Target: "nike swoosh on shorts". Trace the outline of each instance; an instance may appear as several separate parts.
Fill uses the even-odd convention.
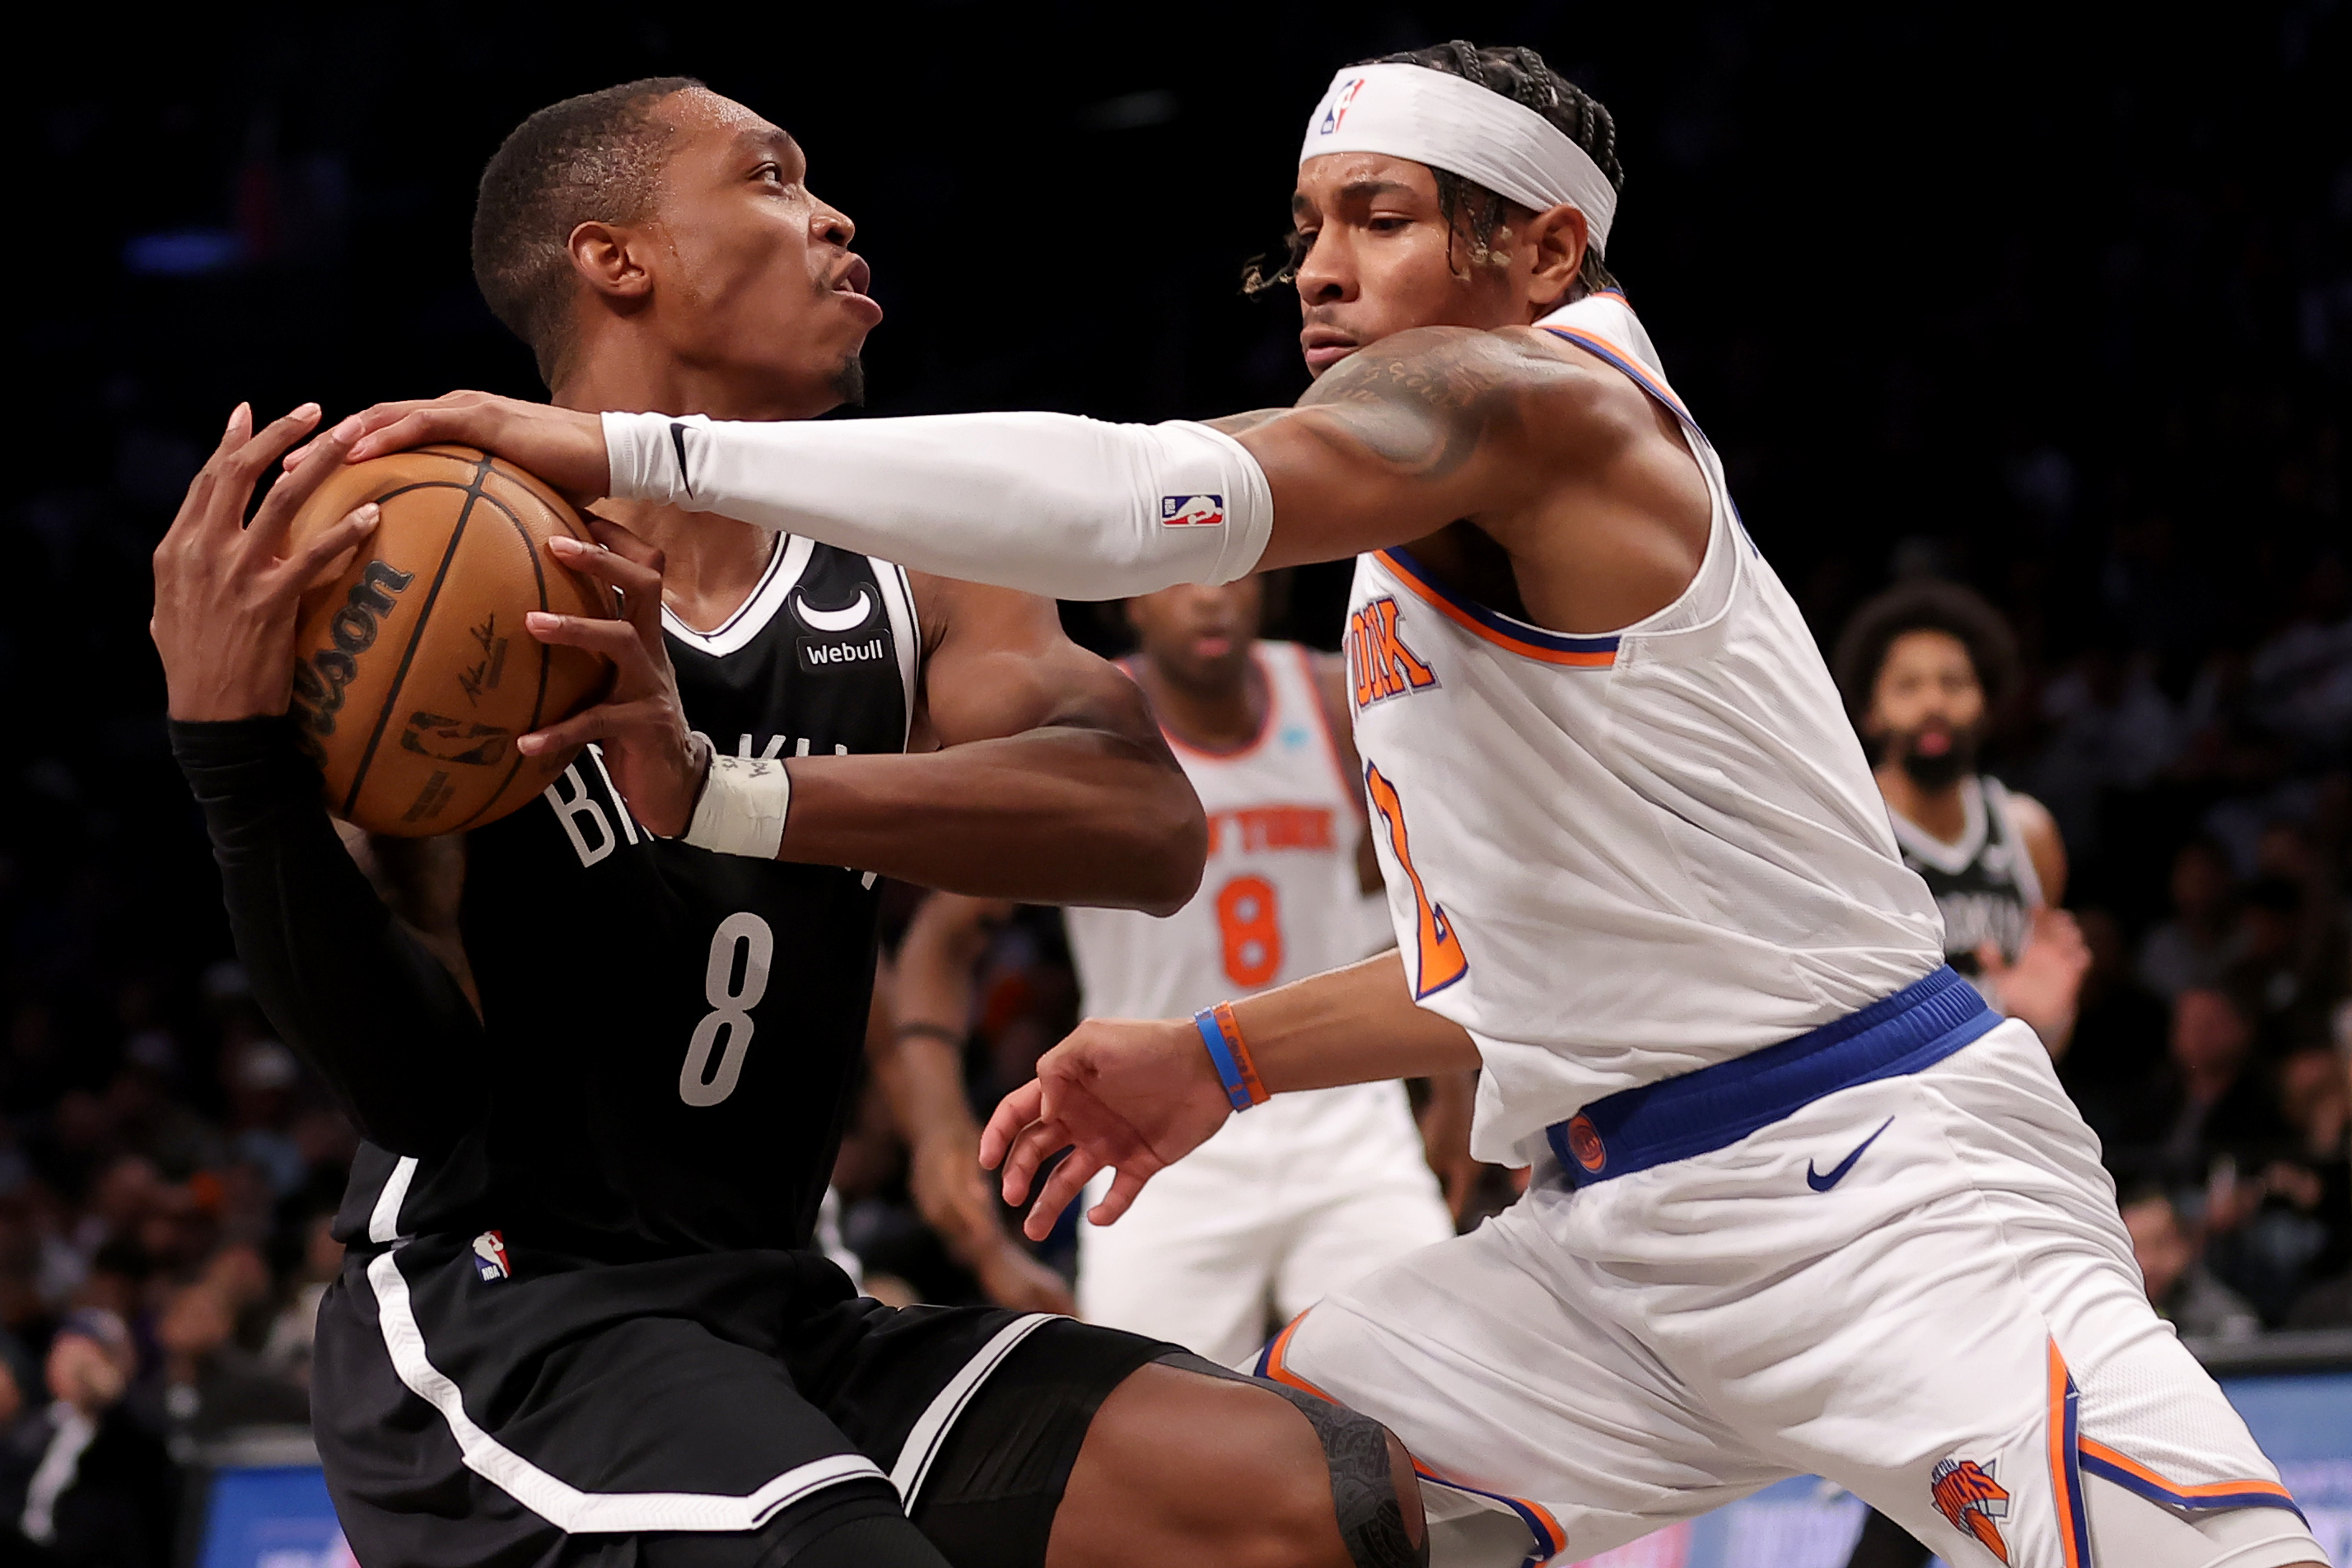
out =
[[[1814,1192],[1825,1192],[1836,1185],[1851,1170],[1869,1147],[1891,1124],[1894,1118],[1890,1117],[1885,1121],[1841,1162],[1826,1173],[1817,1172],[1809,1159],[1806,1181]]]

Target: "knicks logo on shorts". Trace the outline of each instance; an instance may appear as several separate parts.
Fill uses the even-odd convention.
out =
[[[1948,1458],[1938,1462],[1930,1472],[1931,1498],[1936,1507],[1954,1526],[1981,1542],[2003,1564],[2011,1562],[2010,1551],[1996,1521],[2009,1516],[2010,1494],[1994,1479],[1994,1460],[1981,1466],[1972,1460]]]
[[[1371,600],[1360,611],[1351,613],[1343,644],[1356,706],[1361,710],[1380,700],[1434,687],[1439,683],[1433,670],[1404,643],[1398,631],[1399,608],[1393,598],[1384,595]]]
[[[1570,1151],[1579,1165],[1589,1173],[1598,1174],[1606,1165],[1608,1157],[1604,1142],[1591,1121],[1585,1115],[1579,1113],[1570,1120],[1567,1126],[1567,1139]]]

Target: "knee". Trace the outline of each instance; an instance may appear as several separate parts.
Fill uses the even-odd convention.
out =
[[[1236,1476],[1232,1535],[1227,1561],[1283,1568],[1425,1568],[1428,1559],[1427,1532],[1418,1482],[1405,1447],[1380,1423],[1343,1407],[1301,1400],[1295,1405],[1312,1429],[1314,1445],[1282,1465],[1251,1467]]]

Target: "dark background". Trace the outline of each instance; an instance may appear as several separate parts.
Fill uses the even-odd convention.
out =
[[[1145,420],[1286,402],[1303,387],[1290,299],[1244,300],[1242,264],[1278,247],[1303,117],[1339,65],[1456,36],[1533,46],[1615,111],[1627,181],[1610,258],[1728,468],[1746,521],[1827,642],[1858,600],[1898,574],[1947,574],[1979,586],[2017,623],[2029,679],[1997,726],[1995,765],[2058,813],[2123,1042],[2115,1072],[2154,1071],[2166,1054],[2163,1002],[2133,977],[2144,934],[2182,913],[2168,879],[2179,845],[2210,836],[2234,888],[2295,877],[2305,984],[2340,985],[2352,659],[2346,571],[2344,437],[2352,362],[2352,14],[2332,0],[2168,15],[2143,7],[1920,6],[1872,19],[1795,5],[1030,6],[940,4],[635,13],[596,8],[72,16],[9,84],[16,304],[6,313],[20,481],[0,503],[7,611],[0,625],[0,1323],[20,1341],[20,1382],[59,1311],[106,1286],[156,1362],[155,1314],[226,1246],[264,1248],[281,1303],[346,1144],[313,1085],[253,1098],[278,1068],[233,968],[203,835],[164,747],[145,559],[232,405],[353,406],[466,385],[537,396],[530,359],[478,302],[466,258],[473,180],[503,133],[551,100],[645,74],[691,73],[785,125],[810,151],[814,189],[854,216],[887,317],[867,350],[871,413],[1036,406]],[[194,1238],[121,1251],[121,1288],[93,1260],[135,1224],[102,1214],[104,1176],[143,1159]],[[1344,568],[1304,574],[1285,630],[1330,646]],[[236,1172],[275,1162],[267,1192],[238,1206]]]

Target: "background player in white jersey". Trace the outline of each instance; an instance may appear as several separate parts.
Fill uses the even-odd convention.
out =
[[[1364,907],[1381,883],[1366,835],[1358,763],[1346,729],[1341,662],[1292,643],[1258,640],[1264,580],[1255,576],[1221,586],[1179,585],[1127,604],[1139,647],[1125,667],[1141,687],[1209,816],[1209,861],[1199,893],[1171,917],[1073,907],[1064,916],[1087,1015],[1147,1018],[1186,1013],[1350,963],[1392,943],[1384,910]],[[1265,1342],[1270,1310],[1279,1323],[1379,1266],[1454,1233],[1431,1161],[1444,1161],[1460,1197],[1477,1169],[1467,1158],[1468,1081],[1449,1073],[1433,1081],[1427,1154],[1402,1083],[1353,1084],[1282,1099],[1264,1116],[1232,1122],[1148,1191],[1118,1226],[1081,1228],[1076,1288],[1079,1314],[1089,1321],[1175,1341],[1222,1364],[1238,1363]],[[896,987],[902,1028],[933,1021],[959,1034],[970,1009],[971,937],[1006,906],[942,895],[927,903],[899,955]]]
[[[1943,918],[1946,962],[1976,983],[1990,1005],[2028,1023],[2054,1055],[2063,1054],[2073,1034],[2079,992],[2091,955],[2074,918],[2060,908],[2068,875],[2065,850],[2055,822],[2040,802],[1977,770],[1988,724],[2016,682],[2014,637],[1998,610],[1965,586],[1932,579],[1899,584],[1860,607],[1841,637],[1833,663],[1840,685],[1871,760],[1906,864],[1923,878]]]
[[[1059,1150],[1028,1222],[1035,1234],[1105,1165],[1118,1174],[1092,1218],[1112,1223],[1147,1181],[1266,1093],[1483,1065],[1473,1152],[1535,1167],[1521,1204],[1325,1301],[1277,1338],[1261,1364],[1384,1418],[1423,1461],[1434,1562],[1501,1562],[1602,1551],[1794,1473],[1833,1479],[1963,1565],[2283,1568],[2323,1561],[2291,1499],[2221,1394],[2147,1304],[2096,1148],[2028,1026],[1998,1019],[1943,959],[1934,902],[1899,858],[1884,807],[1810,631],[1736,518],[1718,462],[1601,262],[1622,180],[1606,113],[1529,52],[1458,45],[1341,71],[1308,121],[1293,209],[1310,391],[1297,406],[1202,426],[1118,426],[1034,413],[858,423],[813,430],[608,415],[601,424],[472,394],[371,411],[358,454],[454,437],[496,447],[564,487],[710,508],[950,573],[1097,598],[1360,552],[1353,613],[1378,618],[1380,662],[1355,713],[1401,952],[1240,1001],[1207,1037],[1188,1021],[1089,1021],[1000,1107],[985,1140],[1016,1200]],[[671,753],[640,777],[671,815],[694,793],[730,819],[787,810]],[[1793,185],[1786,221],[1734,260],[1760,309],[1825,312],[1811,293],[1766,288],[1806,213]],[[1852,410],[1812,410],[1827,441]]]

